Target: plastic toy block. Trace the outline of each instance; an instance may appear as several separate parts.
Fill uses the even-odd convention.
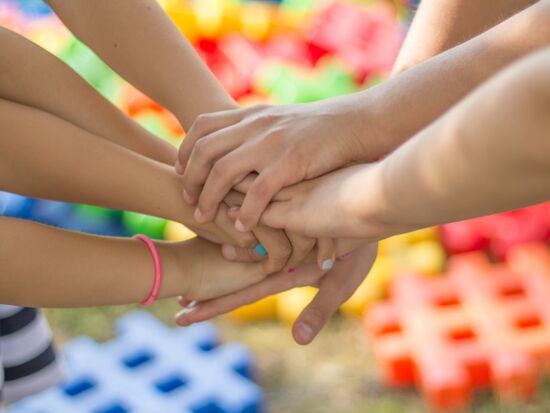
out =
[[[130,235],[143,234],[149,237],[157,239],[162,239],[164,234],[165,228],[167,224],[167,220],[160,218],[135,212],[125,211],[122,216],[122,222],[124,227]]]
[[[254,88],[273,97],[276,102],[281,104],[310,102],[351,93],[358,91],[358,87],[352,75],[338,61],[328,58],[320,62],[314,70],[278,61],[274,61],[261,67],[254,81]]]
[[[107,343],[99,344],[86,337],[77,338],[64,346],[63,351],[67,374],[66,381],[62,386],[28,398],[8,409],[8,413],[149,413],[153,412],[174,413],[252,413],[262,412],[263,396],[261,389],[251,380],[252,355],[247,348],[235,343],[218,345],[219,339],[215,327],[208,323],[201,323],[184,329],[167,327],[147,312],[138,311],[122,317],[117,323],[118,336]]]
[[[274,295],[265,298],[259,301],[249,305],[243,306],[229,313],[230,318],[237,321],[258,321],[273,318],[275,318],[277,314],[278,296]]]
[[[278,295],[277,307],[277,311],[279,319],[289,324],[293,323],[307,305],[314,297],[318,289],[311,287],[303,287],[286,291]]]
[[[484,249],[490,251],[493,256],[501,261],[508,251],[517,245],[529,242],[550,240],[550,202],[522,209],[475,219],[448,224],[441,226],[441,238],[444,245],[451,254]]]
[[[371,337],[384,380],[389,386],[406,386],[417,384],[430,406],[440,409],[464,408],[475,390],[490,386],[502,397],[512,399],[528,399],[536,390],[539,375],[550,365],[550,308],[547,303],[550,292],[550,254],[547,245],[539,243],[517,247],[510,252],[508,263],[491,264],[482,252],[472,252],[451,257],[447,276],[439,278],[424,278],[414,274],[406,274],[395,279],[390,286],[390,299],[373,306],[364,313],[365,326]]]
[[[363,82],[368,75],[379,73],[386,73],[391,69],[402,41],[403,34],[396,21],[395,11],[389,6],[382,3],[366,8],[362,8],[347,3],[334,2],[324,9],[310,29],[307,36],[311,49],[311,54],[319,58],[327,54],[333,54],[342,59],[352,70],[359,82]]]
[[[187,240],[196,236],[196,234],[192,231],[180,223],[172,221],[168,221],[165,228],[164,233],[164,239],[170,241],[182,241]]]

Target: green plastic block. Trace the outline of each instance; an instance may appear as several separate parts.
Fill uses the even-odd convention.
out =
[[[165,219],[147,215],[133,212],[125,211],[122,216],[122,223],[126,230],[132,235],[139,234],[143,234],[151,238],[158,239],[163,239],[164,230],[168,221]]]

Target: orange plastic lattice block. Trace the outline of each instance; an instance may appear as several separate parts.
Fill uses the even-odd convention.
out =
[[[550,254],[545,244],[531,244],[512,249],[506,264],[490,264],[481,251],[454,256],[450,261],[448,275],[430,280],[410,273],[396,279],[390,287],[390,300],[374,306],[365,313],[365,325],[373,340],[375,355],[381,367],[385,382],[392,386],[406,386],[417,384],[429,404],[438,409],[462,408],[469,404],[471,393],[477,389],[490,386],[503,397],[519,399],[529,398],[536,390],[538,375],[550,365],[550,267]]]

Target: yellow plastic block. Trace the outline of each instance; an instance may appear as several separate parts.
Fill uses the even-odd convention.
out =
[[[268,38],[271,34],[273,30],[273,24],[277,7],[275,5],[263,2],[252,2],[248,3],[244,3],[242,6],[240,18],[241,26],[240,28],[243,35],[253,40],[262,41]]]
[[[196,236],[196,234],[189,229],[183,225],[177,222],[169,221],[166,226],[164,234],[164,238],[169,241],[182,241],[187,240]]]
[[[258,321],[276,317],[277,313],[277,304],[278,298],[274,295],[265,298],[255,303],[241,307],[231,312],[228,316],[233,319],[239,321]]]
[[[414,270],[422,274],[429,275],[439,274],[443,272],[446,260],[446,254],[442,245],[438,241],[429,240],[417,243],[409,247],[405,264],[407,268]]]
[[[395,271],[395,263],[388,257],[379,255],[367,277],[351,297],[340,307],[343,313],[348,314],[361,315],[366,306],[383,298],[386,294],[388,285]]]
[[[433,240],[439,240],[438,227],[429,227],[423,229],[391,237],[380,242],[379,249],[380,253],[386,255],[398,254],[402,252],[402,250],[413,244],[424,241]]]
[[[166,0],[166,12],[185,37],[193,44],[198,39],[198,31],[199,31],[196,17],[193,9],[187,2],[174,0]]]
[[[303,287],[286,291],[278,295],[277,310],[279,319],[288,323],[292,324],[300,314],[302,311],[310,302],[314,297],[317,292],[317,289],[312,287]]]

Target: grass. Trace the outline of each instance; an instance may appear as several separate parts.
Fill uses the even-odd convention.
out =
[[[221,331],[224,341],[241,341],[255,352],[257,359],[258,381],[267,394],[269,412],[280,413],[418,413],[428,411],[416,390],[391,390],[381,384],[367,339],[364,334],[359,320],[338,318],[332,321],[314,343],[305,347],[296,345],[291,338],[289,326],[275,321],[250,324],[238,324],[223,317],[215,321]],[[58,345],[78,335],[87,335],[101,341],[109,339],[113,334],[113,321],[124,313],[138,308],[136,305],[87,309],[47,310],[46,315],[50,320]],[[468,412],[485,413],[550,413],[550,381],[543,382],[538,396],[528,403],[516,404],[500,401],[489,392],[476,396],[473,406]],[[173,324],[173,314],[179,309],[173,301],[167,300],[151,306],[151,312],[164,321]]]

